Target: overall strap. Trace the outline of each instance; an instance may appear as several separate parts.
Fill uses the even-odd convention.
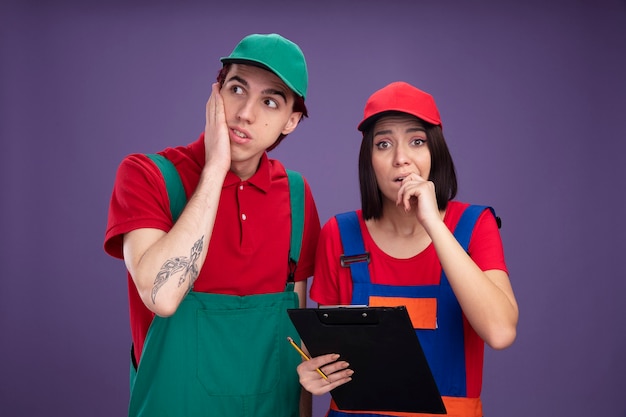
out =
[[[490,210],[495,216],[495,212],[492,207],[479,205],[468,205],[463,212],[453,232],[455,238],[466,252],[468,252],[470,240],[477,221],[481,214],[486,210]],[[441,285],[450,286],[444,271],[442,269],[441,281]],[[499,227],[500,221],[498,217],[496,219]]]
[[[160,170],[165,182],[167,192],[170,204],[170,210],[174,223],[178,219],[186,203],[186,197],[184,188],[179,174],[174,164],[162,155],[158,154],[146,154],[146,156],[152,160]]]
[[[339,214],[335,216],[338,224],[342,244],[344,252],[341,256],[340,261],[342,267],[349,267],[351,270],[352,279],[354,283],[370,283],[369,271],[367,265],[370,260],[370,254],[365,250],[357,213],[353,211]],[[496,217],[493,207],[474,205],[470,205],[464,211],[454,231],[454,236],[463,248],[467,252],[474,227],[477,220],[484,210],[489,209]],[[501,224],[500,219],[495,217],[499,228]]]
[[[469,205],[464,211],[454,231],[454,235],[456,239],[466,252],[468,251],[469,244],[474,227],[479,216],[488,208],[495,216],[495,212],[492,207],[477,205]],[[499,226],[500,224],[499,219],[496,217]]]
[[[304,196],[304,180],[301,174],[295,171],[286,169],[288,178],[290,197],[291,226],[290,247],[289,260],[290,270],[288,282],[293,282],[296,267],[299,260],[301,249],[304,225],[304,209],[305,205]]]
[[[343,248],[343,253],[340,258],[341,267],[349,267],[351,272],[353,288],[352,304],[365,305],[369,304],[369,292],[367,289],[371,281],[368,266],[370,259],[370,254],[365,250],[357,212],[353,211],[339,214],[335,216],[339,227],[340,235]]]
[[[173,163],[163,156],[159,154],[146,154],[147,157],[154,162],[164,179],[169,201],[170,211],[174,223],[178,219],[186,203],[186,197],[184,188],[179,174]],[[131,393],[132,392],[136,377],[137,363],[134,352],[134,345],[131,343],[131,359],[130,382]]]
[[[446,329],[445,333],[437,332],[419,331],[418,334],[422,342],[432,370],[442,395],[456,397],[467,397],[467,374],[465,352],[465,337],[463,313],[461,307],[447,278],[446,273],[442,269],[437,300],[437,323],[439,328]],[[453,232],[455,238],[467,253],[473,231],[480,215],[486,210],[491,208],[485,206],[469,205],[463,212]]]
[[[300,256],[304,225],[304,180],[301,174],[295,171],[290,170],[286,170],[289,186],[291,213],[291,228],[289,262],[289,273],[288,282],[293,283],[296,266]],[[170,209],[174,222],[178,219],[186,203],[186,197],[183,185],[179,174],[174,164],[165,157],[159,154],[145,154],[154,162],[161,172],[165,182],[166,188],[170,202]]]

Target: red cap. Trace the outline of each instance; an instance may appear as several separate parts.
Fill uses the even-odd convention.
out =
[[[441,126],[440,116],[433,97],[429,94],[420,90],[405,82],[394,82],[377,91],[370,96],[366,103],[364,111],[364,117],[357,127],[359,131],[364,131],[369,123],[373,121],[375,117],[389,111],[396,111],[406,113],[417,117],[429,123]]]

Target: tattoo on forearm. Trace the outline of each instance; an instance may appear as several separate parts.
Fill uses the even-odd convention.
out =
[[[179,288],[189,277],[188,290],[186,291],[190,291],[199,275],[197,261],[203,249],[203,245],[204,235],[192,246],[191,250],[190,257],[177,257],[169,259],[164,263],[155,280],[151,296],[153,303],[156,303],[156,296],[160,288],[174,275],[182,271],[182,274],[180,275],[178,284]]]

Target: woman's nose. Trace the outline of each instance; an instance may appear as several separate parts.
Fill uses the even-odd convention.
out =
[[[394,156],[394,165],[403,165],[409,162],[405,151],[400,147],[396,147],[395,149]]]

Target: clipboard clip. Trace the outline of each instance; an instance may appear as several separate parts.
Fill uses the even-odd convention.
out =
[[[370,256],[369,252],[362,253],[364,254],[348,255],[342,254],[340,257],[340,263],[342,267],[350,267],[351,264],[363,262],[369,263],[370,261]]]
[[[379,312],[380,308],[373,308],[363,307],[359,308],[345,307],[339,307],[336,309],[317,309],[316,312],[318,320],[325,325],[376,325],[380,323]]]

